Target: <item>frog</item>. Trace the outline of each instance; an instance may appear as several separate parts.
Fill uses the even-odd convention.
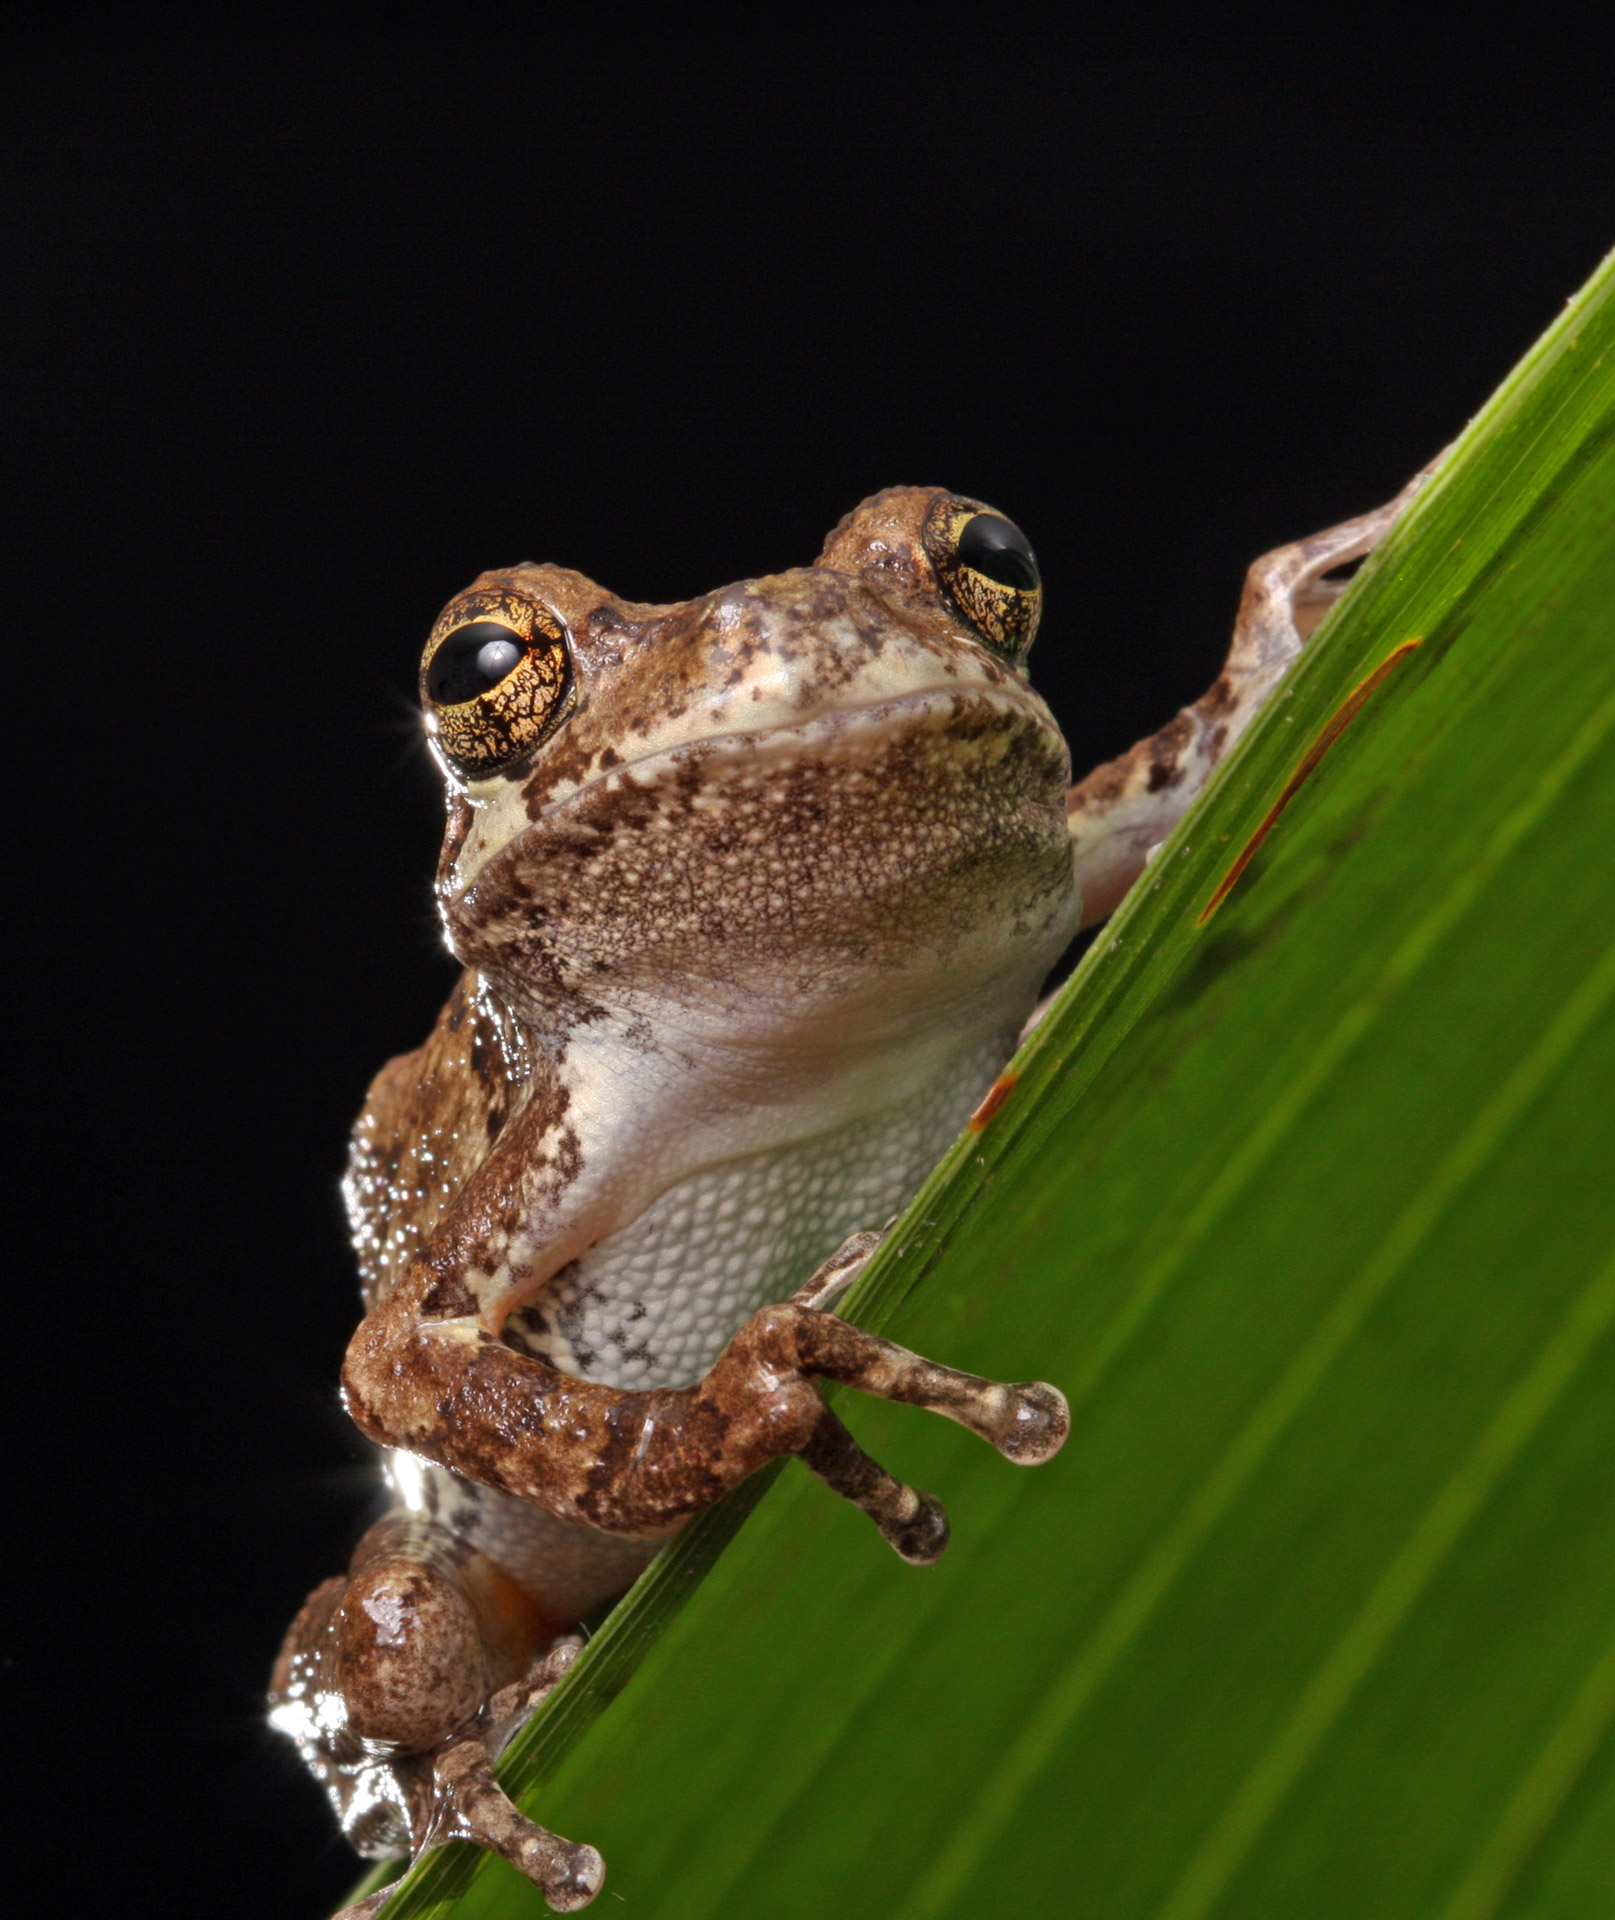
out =
[[[628,1587],[690,1520],[767,1464],[792,1456],[866,1515],[904,1562],[932,1565],[949,1542],[944,1507],[871,1459],[824,1397],[833,1385],[944,1415],[1023,1467],[1052,1460],[1071,1424],[1056,1384],[989,1381],[864,1332],[835,1307],[960,1130],[992,1109],[1051,972],[1081,930],[1109,916],[1298,657],[1357,561],[1380,544],[1424,478],[1384,507],[1266,555],[1250,567],[1225,665],[1204,696],[1076,784],[1063,734],[1027,675],[1044,589],[1030,540],[992,505],[938,487],[888,487],[841,519],[814,562],[671,604],[630,603],[563,566],[525,563],[483,574],[449,603],[428,634],[419,677],[426,740],[445,781],[448,820],[434,885],[444,939],[463,972],[427,1041],[381,1068],[355,1127],[345,1190],[365,1309],[341,1367],[346,1412],[379,1451],[388,1503],[341,1575],[316,1587],[290,1628],[270,1681],[270,1723],[295,1743],[361,1855],[407,1857],[460,1838],[510,1860],[558,1913],[582,1909],[604,1884],[600,1852],[540,1827],[499,1786],[498,1757],[579,1655],[579,1625]],[[365,1920],[387,1902],[386,1888],[346,1911]]]

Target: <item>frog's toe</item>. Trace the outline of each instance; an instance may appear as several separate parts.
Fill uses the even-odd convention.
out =
[[[1004,1417],[1000,1430],[989,1437],[999,1452],[1013,1463],[1030,1466],[1044,1463],[1059,1451],[1069,1434],[1070,1417],[1067,1399],[1058,1389],[1045,1382],[1022,1382],[1006,1388]]]
[[[896,1479],[864,1452],[837,1417],[825,1406],[800,1454],[805,1464],[829,1486],[869,1516],[895,1551],[910,1564],[928,1565],[938,1560],[948,1544],[949,1529],[945,1511],[935,1498]]]
[[[591,1903],[603,1886],[605,1871],[604,1861],[598,1850],[586,1844],[563,1843],[562,1850],[529,1876],[540,1886],[551,1909],[559,1914],[576,1911]]]
[[[577,1635],[565,1635],[556,1640],[521,1679],[502,1689],[491,1697],[487,1704],[485,1743],[495,1760],[535,1710],[548,1696],[581,1654],[584,1641]]]
[[[900,1526],[882,1528],[884,1535],[897,1553],[909,1564],[920,1566],[935,1564],[949,1544],[950,1530],[945,1509],[933,1496],[911,1489],[904,1490],[912,1494],[916,1504],[912,1517]]]

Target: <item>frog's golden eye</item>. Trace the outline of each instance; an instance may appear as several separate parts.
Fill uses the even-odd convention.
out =
[[[926,517],[922,539],[948,600],[963,619],[985,642],[1017,663],[1025,657],[1035,636],[1042,605],[1041,581],[1035,557],[1024,533],[1005,517],[953,496],[940,496]]]
[[[421,694],[429,731],[447,762],[468,779],[484,778],[520,758],[543,739],[561,715],[572,676],[563,629],[544,608],[504,600],[490,607],[461,604],[445,613],[427,646],[421,667]]]

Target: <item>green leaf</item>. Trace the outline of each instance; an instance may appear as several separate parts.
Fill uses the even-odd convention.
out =
[[[617,1607],[505,1764],[535,1818],[606,1853],[610,1904],[669,1920],[715,1915],[901,1920],[1077,1912],[1110,1920],[1272,1916],[1543,1920],[1615,1909],[1615,1187],[1610,1121],[1615,1049],[1615,265],[1608,262],[1487,407],[1094,948],[1019,1061],[1017,1086],[984,1132],[959,1142],[843,1310],[953,1365],[1059,1382],[1073,1399],[1074,1433],[1059,1461],[1023,1474],[942,1421],[849,1396],[841,1405],[878,1459],[947,1500],[955,1543],[939,1568],[916,1573],[799,1467],[757,1481],[692,1527]],[[537,1915],[539,1896],[501,1863],[452,1846],[414,1869],[387,1914]],[[1204,911],[1333,717],[1393,657],[1214,914]]]

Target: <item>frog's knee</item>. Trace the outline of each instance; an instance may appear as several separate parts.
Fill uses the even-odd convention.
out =
[[[348,1727],[362,1740],[401,1754],[423,1753],[439,1745],[474,1716],[490,1691],[479,1621],[467,1598],[444,1572],[418,1560],[387,1556],[352,1577],[333,1622],[338,1686],[345,1703]]]

